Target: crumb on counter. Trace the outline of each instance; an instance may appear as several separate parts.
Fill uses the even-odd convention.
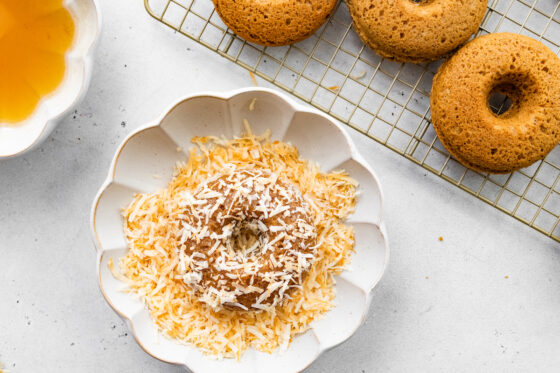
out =
[[[250,76],[253,82],[254,86],[258,86],[258,83],[255,76],[252,71],[249,71]]]
[[[340,89],[340,87],[335,85],[333,86],[328,87],[328,89],[334,92],[338,92]]]
[[[441,235],[438,239],[440,242],[444,240],[442,236]]]
[[[509,279],[509,276],[507,275],[504,276],[505,279]]]

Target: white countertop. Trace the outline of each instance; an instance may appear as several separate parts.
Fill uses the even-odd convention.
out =
[[[97,53],[91,89],[75,114],[68,116],[40,148],[19,158],[0,162],[0,365],[12,372],[179,372],[183,369],[162,363],[145,354],[136,344],[123,321],[108,307],[97,286],[94,252],[89,226],[90,205],[106,174],[111,158],[122,139],[137,127],[157,117],[176,98],[203,90],[221,91],[252,85],[248,72],[150,18],[139,0],[100,0],[104,26]],[[351,129],[347,130],[381,179],[385,194],[385,216],[392,250],[389,268],[374,294],[371,311],[364,324],[350,340],[320,357],[308,372],[505,371],[560,371],[560,245],[550,239],[476,199]]]

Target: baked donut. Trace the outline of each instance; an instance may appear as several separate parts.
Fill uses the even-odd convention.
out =
[[[223,307],[244,310],[256,310],[269,309],[281,303],[290,292],[301,285],[315,257],[316,230],[309,212],[309,206],[297,188],[279,179],[277,175],[267,170],[251,169],[241,169],[212,177],[192,194],[183,196],[185,203],[185,213],[180,241],[179,269],[185,283],[191,288],[198,299],[217,311]]]
[[[560,59],[541,42],[526,36],[508,33],[499,33],[482,36],[468,43],[440,67],[434,79],[431,95],[431,116],[436,133],[447,150],[462,164],[477,171],[492,173],[508,173],[528,166],[547,155],[560,140]],[[513,103],[501,116],[493,112],[488,102],[490,96],[496,92],[506,95]]]
[[[234,32],[248,41],[265,46],[281,46],[295,43],[309,37],[325,22],[335,7],[338,0],[213,0],[216,11],[226,25]]]
[[[467,41],[478,29],[486,10],[488,0],[346,0],[352,18],[355,29],[362,41],[382,57],[398,61],[418,63],[437,60],[445,56]]]

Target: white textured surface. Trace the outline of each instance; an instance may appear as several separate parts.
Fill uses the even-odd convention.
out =
[[[66,118],[41,148],[20,158],[0,162],[0,360],[10,372],[181,372],[146,355],[133,341],[125,326],[105,302],[98,289],[95,274],[95,254],[89,232],[89,207],[118,144],[130,131],[157,117],[176,97],[203,90],[228,90],[252,84],[247,72],[149,18],[139,0],[100,1],[105,24],[90,91],[75,115]],[[365,325],[347,343],[325,354],[308,370],[312,372],[497,371],[560,371],[560,245],[477,200],[355,132],[349,132],[376,171],[384,187],[386,220],[391,242],[391,259],[388,271],[374,294],[371,311]]]

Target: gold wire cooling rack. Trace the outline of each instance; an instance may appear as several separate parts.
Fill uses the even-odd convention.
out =
[[[438,140],[430,122],[429,97],[432,79],[440,63],[418,65],[397,63],[383,59],[364,46],[351,27],[351,18],[344,3],[340,2],[330,18],[313,36],[297,44],[284,47],[263,47],[246,42],[229,31],[214,10],[211,0],[145,0],[146,9],[153,17],[182,34],[196,41],[325,112],[351,127],[500,210],[560,242],[560,146],[556,147],[545,160],[535,163],[531,167],[506,175],[481,174],[467,169],[453,159]],[[558,55],[560,51],[560,2],[556,0],[491,0],[478,34],[506,31],[520,33],[539,39]],[[492,105],[496,112],[502,111],[506,100],[499,97]]]

